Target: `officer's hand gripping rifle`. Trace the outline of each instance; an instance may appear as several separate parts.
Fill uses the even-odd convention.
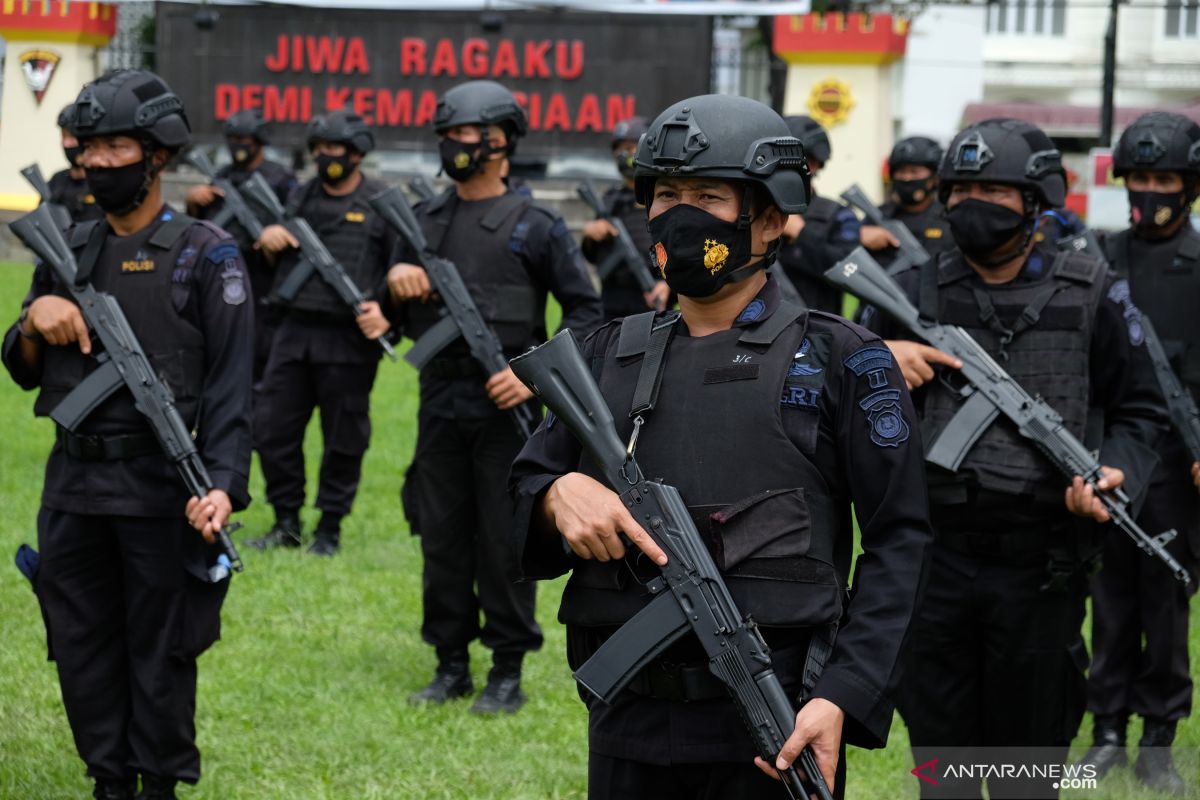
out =
[[[772,667],[769,649],[754,623],[741,614],[676,488],[645,478],[633,456],[618,438],[609,409],[569,331],[561,331],[550,341],[510,361],[514,372],[570,430],[602,469],[607,480],[633,516],[669,558],[660,576],[647,586],[655,599],[607,640],[574,675],[581,685],[608,704],[644,666],[682,636],[692,632],[700,641],[708,657],[710,671],[727,688],[751,736],[759,756],[771,766],[794,728],[796,713]],[[831,800],[831,795],[810,748],[805,746],[798,761],[808,779],[804,781],[794,766],[780,773],[791,798],[809,798],[812,792],[824,800]]]
[[[881,209],[872,202],[858,185],[854,184],[842,193],[841,198],[849,204],[859,209],[870,224],[883,228],[893,235],[899,242],[897,258],[890,264],[887,270],[888,274],[895,275],[908,268],[919,266],[929,260],[930,256],[908,227],[898,220],[890,220],[884,217]]]
[[[961,360],[961,373],[969,384],[961,391],[965,403],[927,451],[926,460],[953,472],[957,470],[969,450],[1000,413],[1014,424],[1019,434],[1028,439],[1067,477],[1082,476],[1108,511],[1114,524],[1130,536],[1142,551],[1161,560],[1181,583],[1190,584],[1190,575],[1164,547],[1177,535],[1173,529],[1152,537],[1139,527],[1129,512],[1130,498],[1120,487],[1102,492],[1096,485],[1103,476],[1098,459],[1065,427],[1061,416],[1042,399],[1030,396],[964,329],[923,319],[900,287],[861,246],[825,273],[826,279],[887,313],[930,345]]]
[[[35,163],[20,170],[21,174],[39,195],[42,203],[49,208],[55,222],[61,230],[66,230],[72,225],[72,219],[68,209],[60,204],[53,202],[51,190],[40,169],[39,165]]]
[[[272,189],[260,173],[255,172],[242,185],[244,194],[267,211],[276,224],[284,226],[298,241],[302,260],[274,292],[273,296],[290,303],[315,272],[327,283],[344,303],[358,316],[364,313],[360,306],[368,300],[347,273],[345,269],[332,255],[307,221],[299,216],[287,217],[285,210]],[[397,356],[387,334],[376,339],[390,360],[397,361]]]
[[[192,147],[184,157],[183,161],[201,173],[210,181],[211,185],[221,191],[224,200],[222,210],[209,221],[224,229],[234,218],[253,240],[257,241],[262,234],[263,226],[255,213],[247,204],[239,191],[230,180],[218,177],[216,170],[206,155],[196,147]]]
[[[482,316],[454,264],[431,250],[416,218],[403,195],[394,186],[369,199],[369,204],[405,241],[416,254],[420,264],[425,269],[432,287],[440,297],[447,313],[417,341],[405,356],[405,360],[419,370],[459,336],[463,337],[473,358],[479,363],[485,375],[490,376],[509,368],[501,343]],[[508,410],[524,440],[531,436],[537,424],[535,413],[523,402]]]
[[[576,188],[578,195],[599,219],[603,219],[613,226],[617,232],[612,252],[597,268],[598,277],[603,281],[615,270],[618,265],[624,263],[637,282],[640,290],[645,294],[652,292],[656,287],[658,280],[651,270],[649,263],[649,254],[639,251],[623,221],[609,213],[599,197],[594,186],[589,179]],[[666,304],[660,300],[655,310],[662,312]]]
[[[114,296],[97,291],[89,282],[79,287],[75,282],[77,267],[76,260],[47,208],[43,206],[9,224],[13,233],[51,269],[78,305],[88,327],[103,346],[103,352],[96,357],[100,365],[63,399],[50,415],[54,422],[73,432],[92,411],[123,386],[131,392],[137,410],[144,415],[167,457],[178,470],[189,493],[203,499],[213,488],[213,483],[199,455],[191,434],[176,407],[170,388],[158,377]],[[229,522],[217,532],[222,550],[235,571],[243,571],[242,561],[229,535],[241,527],[240,523]]]

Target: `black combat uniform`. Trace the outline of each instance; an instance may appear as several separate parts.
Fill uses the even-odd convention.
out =
[[[125,782],[140,773],[194,784],[200,777],[200,756],[195,744],[196,658],[220,637],[220,608],[229,583],[209,581],[209,549],[182,515],[189,495],[127,391],[121,388],[87,417],[75,434],[60,429],[47,463],[37,531],[42,560],[34,583],[48,629],[50,657],[57,662],[63,697],[78,751],[93,778]],[[164,208],[151,225],[129,236],[115,236],[104,221],[76,224],[67,236],[78,260],[95,230],[103,242],[90,279],[95,288],[115,296],[155,369],[170,388],[216,488],[227,491],[235,510],[246,507],[250,448],[251,294],[237,246],[222,230]],[[18,386],[39,391],[34,414],[44,417],[99,364],[95,357],[82,355],[77,344],[43,347],[40,365],[30,370],[17,354],[19,332],[14,325],[5,336],[2,359]],[[25,306],[48,294],[70,297],[46,266],[38,266]]]
[[[803,216],[805,224],[798,237],[781,245],[778,256],[778,262],[792,282],[809,308],[841,315],[843,303],[843,292],[823,279],[825,272],[848,255],[860,242],[861,223],[851,209],[827,198],[813,196]]]
[[[255,245],[255,240],[233,216],[226,228],[237,242],[247,266],[254,297],[260,300],[267,298],[274,283],[275,269]],[[297,188],[298,182],[291,171],[276,162],[265,160],[253,171],[235,168],[234,164],[226,164],[217,171],[217,178],[228,180],[236,188],[240,189],[242,184],[256,172],[263,175],[282,205],[286,205],[292,192]],[[255,305],[255,337],[254,382],[260,381],[264,372],[279,315],[271,306],[258,301]],[[211,204],[201,209],[200,218],[213,219],[220,214],[224,206],[224,200],[217,196]]]
[[[627,264],[623,260],[602,280],[601,293],[605,319],[613,319],[647,311],[647,306],[640,285]],[[636,204],[633,190],[625,185],[609,188],[602,197],[607,216],[620,219],[628,230],[638,252],[648,261],[652,241],[646,225],[646,212]],[[616,244],[614,240],[599,242],[585,238],[582,243],[582,253],[589,262],[599,265],[605,262],[615,250]]]
[[[844,741],[864,747],[882,747],[890,725],[900,655],[925,569],[925,548],[930,539],[919,440],[907,391],[889,350],[873,336],[842,319],[781,302],[777,284],[770,279],[729,330],[694,339],[681,318],[668,345],[657,404],[641,429],[636,454],[643,471],[678,487],[741,609],[759,624],[772,650],[776,671],[790,697],[797,696],[810,639],[837,631],[833,655],[810,695],[829,699],[846,712]],[[645,797],[654,789],[646,765],[679,765],[671,774],[685,787],[695,782],[720,789],[718,797],[782,796],[782,789],[751,766],[755,750],[723,687],[712,679],[699,644],[688,636],[645,668],[609,707],[580,690],[589,707],[590,787],[595,797]],[[528,443],[515,463],[509,484],[517,503],[516,535],[526,578],[547,580],[572,570],[558,617],[567,624],[569,663],[575,669],[651,598],[642,585],[659,571],[634,551],[622,561],[604,563],[565,557],[560,543],[531,532],[531,518],[549,485],[568,471],[600,474],[570,432],[551,418]],[[582,346],[624,440],[631,434],[632,397],[645,363],[651,319],[643,315],[601,329]],[[853,546],[851,502],[855,504],[867,555],[858,565],[854,598],[850,599],[849,575]],[[844,791],[844,757],[839,766],[838,791]]]
[[[405,506],[412,530],[420,535],[425,563],[422,638],[437,649],[442,662],[448,654],[465,654],[468,644],[476,638],[493,651],[498,662],[507,658],[518,666],[524,653],[541,647],[542,634],[534,618],[534,585],[513,583],[517,574],[510,545],[511,508],[504,481],[522,440],[508,412],[499,410],[483,389],[487,378],[461,338],[447,347],[421,371],[417,446],[404,488]],[[601,323],[601,307],[577,247],[562,219],[514,190],[486,200],[463,201],[452,188],[415,209],[431,249],[453,262],[509,358],[546,339],[545,315],[548,292],[553,294],[563,308],[562,325],[584,335]],[[407,302],[401,310],[405,335],[418,340],[444,312],[440,302]]]
[[[88,188],[85,178],[74,178],[67,168],[54,174],[48,181],[51,195],[50,202],[66,208],[74,223],[103,218],[104,211],[96,204],[95,199]]]
[[[931,257],[954,248],[954,242],[945,218],[945,207],[935,200],[929,207],[922,211],[913,213],[890,201],[883,204],[880,209],[885,218],[898,221],[904,224],[917,239]],[[895,259],[899,248],[889,247],[874,254],[875,259],[885,267]]]
[[[315,408],[319,408],[324,444],[315,506],[323,512],[318,530],[327,532],[336,545],[341,519],[350,513],[361,475],[362,461],[370,440],[369,398],[382,350],[379,343],[363,336],[353,312],[315,271],[294,298],[285,304],[274,295],[267,300],[279,306],[281,316],[255,404],[255,438],[266,482],[267,499],[279,518],[296,518],[305,500],[304,432]],[[387,187],[364,177],[355,191],[343,196],[328,195],[317,176],[293,193],[287,215],[304,217],[365,296],[387,306],[386,273],[397,252],[397,237],[366,201]],[[292,250],[281,254],[274,273],[276,291],[302,263],[302,253]]]
[[[914,646],[899,701],[919,765],[939,755],[939,747],[1057,747],[1065,754],[1083,716],[1087,651],[1080,632],[1087,589],[1086,565],[1097,554],[1096,526],[1071,515],[1064,506],[1065,478],[1002,416],[976,442],[955,474],[929,466],[930,510],[937,538],[929,584],[913,634]],[[963,326],[1031,395],[1040,396],[1061,414],[1069,431],[1100,451],[1100,462],[1124,470],[1126,492],[1138,498],[1156,458],[1150,447],[1163,428],[1162,407],[1125,282],[1106,272],[1098,259],[1038,245],[1016,279],[1005,285],[985,284],[957,250],[942,255],[928,267],[936,271],[935,291],[922,293],[917,269],[897,277],[912,300],[939,323]],[[933,443],[962,404],[953,371],[913,392],[925,440]],[[912,339],[907,330],[877,312],[868,323],[883,339]],[[1056,794],[1044,785],[989,779],[989,791],[1032,791],[1031,797]],[[959,782],[941,789],[922,781],[922,796],[957,796],[971,788]],[[1097,530],[1101,537],[1125,537],[1111,526]]]

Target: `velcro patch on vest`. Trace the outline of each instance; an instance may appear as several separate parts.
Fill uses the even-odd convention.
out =
[[[353,223],[364,223],[366,219],[365,213],[360,211],[347,211],[344,216],[345,221]]]
[[[704,373],[703,384],[707,385],[742,380],[750,380],[757,379],[759,375],[759,364],[742,363],[724,366],[707,368]]]
[[[871,441],[879,447],[897,447],[907,441],[911,433],[909,425],[903,414],[899,401],[901,393],[895,389],[886,389],[872,393],[858,403],[865,414],[869,424]]]
[[[1127,279],[1119,278],[1110,287],[1107,294],[1108,300],[1115,304],[1122,306],[1122,314],[1126,322],[1130,343],[1134,346],[1140,346],[1144,343],[1145,339],[1141,313],[1133,302],[1129,285]]]

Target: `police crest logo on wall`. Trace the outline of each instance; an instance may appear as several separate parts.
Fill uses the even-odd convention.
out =
[[[729,248],[725,245],[714,240],[706,239],[703,246],[705,254],[704,259],[704,264],[711,274],[716,274],[724,265],[729,256]],[[665,266],[665,257],[663,260]]]
[[[845,122],[855,104],[849,84],[835,78],[829,78],[815,84],[812,88],[807,104],[810,115],[819,123],[826,128]]]
[[[30,50],[19,55],[21,67],[27,85],[33,93],[38,105],[40,105],[61,58],[58,54],[47,50]]]

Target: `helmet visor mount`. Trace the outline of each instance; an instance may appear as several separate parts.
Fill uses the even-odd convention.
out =
[[[956,172],[967,173],[980,173],[985,166],[993,161],[995,156],[980,133],[976,132],[962,141],[954,153],[951,164]]]

